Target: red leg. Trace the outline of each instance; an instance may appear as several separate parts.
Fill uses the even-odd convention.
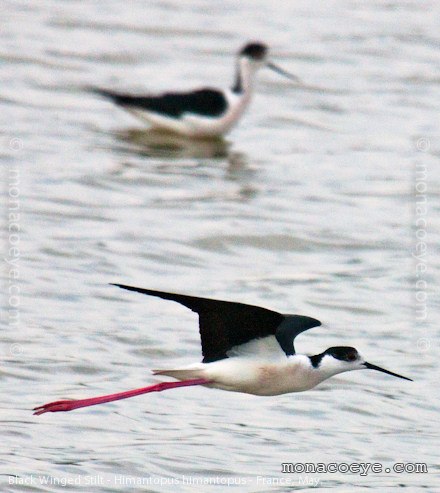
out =
[[[62,412],[109,402],[124,399],[151,392],[157,392],[180,387],[209,384],[209,380],[199,378],[197,379],[193,379],[174,382],[163,382],[146,387],[118,393],[91,398],[76,400],[62,400],[56,401],[34,408],[34,415],[40,415],[47,412]]]

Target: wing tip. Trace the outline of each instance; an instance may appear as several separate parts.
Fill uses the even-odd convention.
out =
[[[287,319],[291,318],[300,321],[311,328],[317,327],[322,325],[321,321],[315,318],[309,316],[296,314],[284,314],[284,317]]]
[[[109,283],[109,285],[115,286],[126,290],[139,293],[150,296],[160,297],[164,299],[169,299],[177,301],[173,298],[183,296],[185,295],[178,295],[171,293],[138,287],[134,286],[117,283]]]
[[[136,287],[123,284],[117,283],[109,283],[110,286],[115,286],[119,288],[131,291],[137,291],[142,288],[136,288]]]
[[[317,327],[322,326],[322,322],[319,320],[312,317],[305,316],[301,316],[305,322],[308,326],[308,328],[313,328]]]

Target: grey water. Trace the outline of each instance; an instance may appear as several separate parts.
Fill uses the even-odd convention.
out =
[[[259,0],[208,2],[200,0],[114,1],[14,1],[2,2],[0,38],[0,153],[2,180],[2,279],[0,479],[2,492],[113,491],[319,491],[390,490],[399,487],[412,491],[440,491],[439,465],[439,225],[440,8],[438,2],[372,0],[271,2]],[[331,379],[310,392],[264,398],[193,387],[144,396],[72,412],[32,416],[32,407],[66,397],[82,398],[135,388],[159,381],[149,370],[199,361],[200,350],[196,316],[179,305],[116,289],[113,282],[244,302],[319,318],[324,325],[298,337],[297,351],[314,354],[334,345],[354,345],[369,361],[415,379],[412,383],[370,371],[354,372]],[[298,87],[262,69],[251,107],[235,129],[220,142],[196,142],[153,134],[131,116],[87,90],[90,85],[143,93],[232,83],[235,52],[249,39],[267,42],[274,61],[303,79]],[[282,473],[282,463],[381,464],[382,472],[300,473]],[[426,464],[428,473],[416,472],[416,464]],[[394,471],[395,463],[405,463],[404,472]]]

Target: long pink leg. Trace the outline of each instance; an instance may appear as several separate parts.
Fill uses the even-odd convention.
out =
[[[201,378],[196,379],[173,382],[163,382],[146,387],[118,393],[91,398],[76,400],[64,400],[56,401],[34,408],[34,415],[40,415],[47,412],[61,412],[70,411],[76,409],[114,401],[128,398],[151,392],[158,392],[170,389],[181,387],[207,384],[211,381]]]

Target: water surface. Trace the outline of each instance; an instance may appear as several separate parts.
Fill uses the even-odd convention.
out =
[[[117,491],[212,491],[231,481],[235,490],[257,492],[303,490],[318,481],[317,491],[404,487],[414,491],[438,491],[439,396],[438,385],[438,344],[439,220],[439,6],[433,1],[264,2],[254,1],[208,3],[200,1],[112,2],[5,2],[0,41],[2,93],[0,97],[1,151],[5,211],[2,319],[2,368],[1,491],[47,492],[70,490]],[[32,417],[31,407],[64,397],[88,397],[155,383],[148,369],[189,363],[200,359],[196,316],[178,305],[116,290],[109,281],[258,304],[284,312],[306,313],[323,321],[323,326],[297,338],[297,350],[315,354],[332,345],[353,345],[372,362],[415,379],[414,384],[367,371],[338,376],[309,393],[263,398],[192,387],[71,412]],[[135,119],[85,90],[91,85],[135,91],[189,88],[204,84],[229,85],[233,75],[233,54],[245,41],[264,40],[272,47],[273,59],[313,88],[297,87],[267,71],[261,71],[256,98],[243,120],[223,141],[196,143],[147,133]],[[380,463],[391,468],[395,462],[426,463],[430,474],[281,474],[281,462]],[[18,289],[18,320],[7,293]],[[6,226],[19,222],[19,239],[9,237]],[[427,212],[415,207],[426,198]],[[426,318],[420,316],[427,295]]]

